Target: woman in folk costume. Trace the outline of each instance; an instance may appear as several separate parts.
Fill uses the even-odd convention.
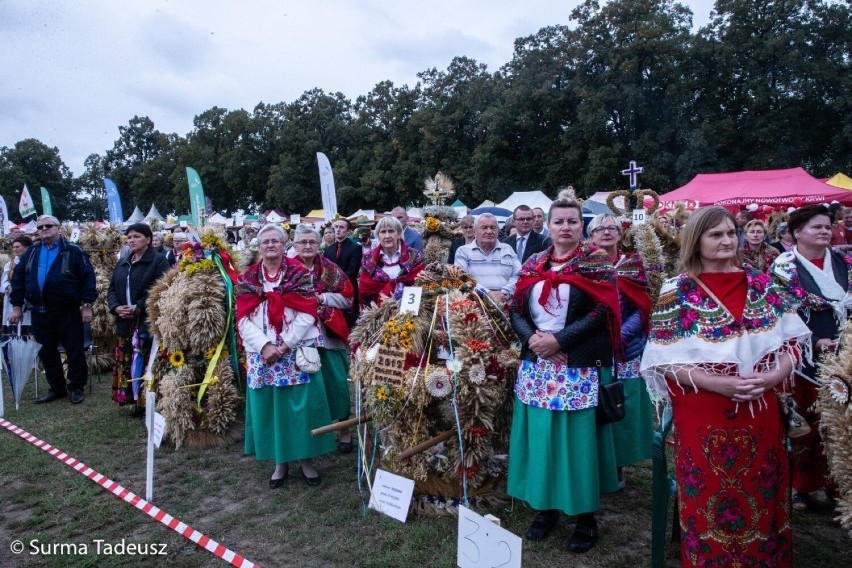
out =
[[[614,345],[619,341],[620,311],[612,264],[604,252],[581,243],[583,226],[580,205],[574,200],[561,199],[552,203],[547,222],[554,245],[528,259],[521,270],[510,314],[512,324],[522,343],[521,364],[515,386],[515,398],[509,450],[508,494],[528,502],[538,512],[526,534],[528,540],[544,540],[558,521],[560,511],[569,515],[577,515],[577,526],[567,544],[568,551],[583,553],[591,549],[599,538],[595,514],[601,492],[615,492],[618,488],[611,425],[597,425],[596,412],[598,382],[610,381]]]
[[[626,418],[612,424],[620,489],[625,487],[623,468],[651,458],[654,429],[653,407],[646,386],[639,373],[640,360],[647,340],[650,320],[651,300],[647,277],[641,256],[636,252],[625,254],[619,248],[622,236],[621,227],[614,215],[602,214],[591,219],[588,228],[592,244],[603,250],[615,267],[621,307],[621,343],[625,361],[616,364],[616,378],[624,383]]]
[[[257,460],[275,459],[276,467],[269,481],[271,490],[280,487],[288,476],[289,462],[298,460],[307,485],[318,486],[322,481],[313,465],[311,458],[334,451],[334,436],[329,434],[311,437],[310,430],[332,422],[321,369],[309,374],[297,367],[297,350],[304,345],[310,351],[319,336],[317,302],[308,269],[300,262],[284,255],[285,232],[278,225],[268,224],[258,234],[260,262],[247,268],[240,277],[237,288],[237,327],[246,353],[247,377],[245,454],[255,454]]]
[[[745,241],[740,250],[742,262],[762,272],[768,272],[774,260],[779,255],[779,251],[773,246],[764,242],[768,233],[765,223],[757,219],[753,219],[746,224],[744,228],[745,236]]]
[[[348,343],[349,330],[343,310],[349,309],[352,305],[354,296],[354,287],[344,272],[334,263],[318,253],[320,245],[320,236],[318,231],[306,225],[299,225],[295,231],[294,246],[297,252],[296,260],[302,262],[309,271],[312,285],[316,299],[319,323],[322,332],[317,339],[325,388],[332,420],[344,420],[349,418],[351,405],[348,379],[349,363]],[[348,429],[340,432],[340,439],[336,447],[342,453],[351,453],[353,449],[351,433]]]
[[[373,301],[379,306],[384,298],[401,292],[402,287],[413,285],[417,275],[424,267],[424,257],[421,251],[407,247],[402,239],[403,229],[401,222],[389,215],[382,218],[376,226],[379,246],[364,255],[358,282],[361,304],[368,307]]]
[[[813,381],[823,355],[838,348],[840,329],[847,319],[852,303],[850,292],[850,269],[852,257],[832,250],[829,246],[832,226],[828,210],[823,205],[812,205],[800,208],[789,215],[788,230],[796,242],[793,250],[781,254],[773,264],[771,273],[790,293],[799,305],[799,314],[813,333],[812,346],[815,357],[814,364],[806,363],[796,376],[793,392],[800,413],[812,428],[810,433],[792,441],[793,452],[792,471],[793,505],[795,509],[806,509],[809,504],[808,494],[823,488],[827,489],[829,497],[833,497],[833,487],[828,478],[828,467],[818,427],[819,417],[813,406],[817,399],[818,388]]]
[[[780,287],[773,285],[768,275],[749,267],[741,268],[737,258],[737,230],[733,216],[720,206],[697,209],[690,217],[683,232],[680,275],[665,282],[652,316],[651,334],[641,362],[642,375],[659,396],[671,398],[675,436],[675,462],[681,535],[682,566],[791,566],[793,560],[790,523],[789,470],[781,412],[775,390],[784,390],[809,341],[810,333]]]
[[[153,247],[153,232],[146,223],[137,223],[129,226],[125,233],[130,253],[118,261],[114,269],[107,293],[108,310],[115,316],[116,333],[115,360],[113,367],[113,400],[121,406],[128,404],[134,405],[133,416],[140,417],[144,415],[145,395],[139,396],[145,366],[153,341],[148,329],[146,304],[149,291],[154,284],[170,267],[167,259]]]

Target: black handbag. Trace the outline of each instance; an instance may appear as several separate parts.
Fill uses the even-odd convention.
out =
[[[605,424],[617,422],[623,419],[626,414],[624,387],[614,374],[613,381],[606,385],[602,384],[602,374],[599,366],[598,387],[598,403],[596,409],[596,421],[600,424]]]

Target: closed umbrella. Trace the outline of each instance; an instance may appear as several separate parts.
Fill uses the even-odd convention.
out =
[[[5,358],[0,357],[12,384],[16,410],[18,410],[21,396],[29,376],[35,372],[37,358],[41,345],[34,338],[22,336],[20,332],[20,323],[18,329],[18,334],[7,340],[2,344],[8,351],[9,361],[7,365]]]

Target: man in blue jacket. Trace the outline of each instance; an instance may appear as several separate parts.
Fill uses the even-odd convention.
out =
[[[90,323],[92,319],[92,305],[97,296],[94,271],[84,251],[78,246],[62,239],[58,219],[48,214],[38,217],[37,226],[42,240],[26,250],[12,276],[10,300],[13,307],[9,322],[15,325],[22,317],[22,309],[25,303],[32,312],[32,328],[35,338],[42,346],[39,354],[50,388],[47,394],[37,399],[35,403],[45,403],[68,396],[73,404],[82,403],[85,399],[83,390],[88,378],[83,341],[83,323]],[[66,352],[68,367],[67,386],[58,349],[60,342]]]

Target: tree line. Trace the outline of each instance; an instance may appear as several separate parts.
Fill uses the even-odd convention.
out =
[[[671,0],[587,0],[572,12],[569,24],[544,27],[535,34],[515,40],[513,58],[494,73],[470,57],[456,56],[445,70],[423,70],[412,87],[383,81],[353,101],[340,94],[311,89],[292,102],[258,103],[252,111],[214,107],[198,114],[186,136],[160,132],[150,118],[136,115],[121,127],[113,148],[86,158],[84,173],[75,179],[62,161],[58,150],[31,138],[0,149],[0,191],[12,210],[22,185],[50,187],[56,215],[84,220],[105,218],[106,202],[101,177],[111,177],[120,189],[126,216],[136,204],[145,211],[154,202],[162,212],[189,210],[185,166],[197,169],[216,211],[275,208],[302,213],[321,205],[315,152],[324,151],[333,165],[340,212],[361,208],[388,209],[396,204],[422,204],[423,179],[440,170],[454,179],[459,197],[472,207],[486,199],[500,201],[514,191],[540,189],[553,196],[558,188],[573,184],[579,195],[626,187],[620,172],[631,158],[646,168],[640,184],[662,192],[682,185],[698,173],[801,166],[819,178],[852,171],[852,81],[849,32],[852,27],[849,5],[831,0],[717,0],[709,24],[693,31],[691,10]]]

